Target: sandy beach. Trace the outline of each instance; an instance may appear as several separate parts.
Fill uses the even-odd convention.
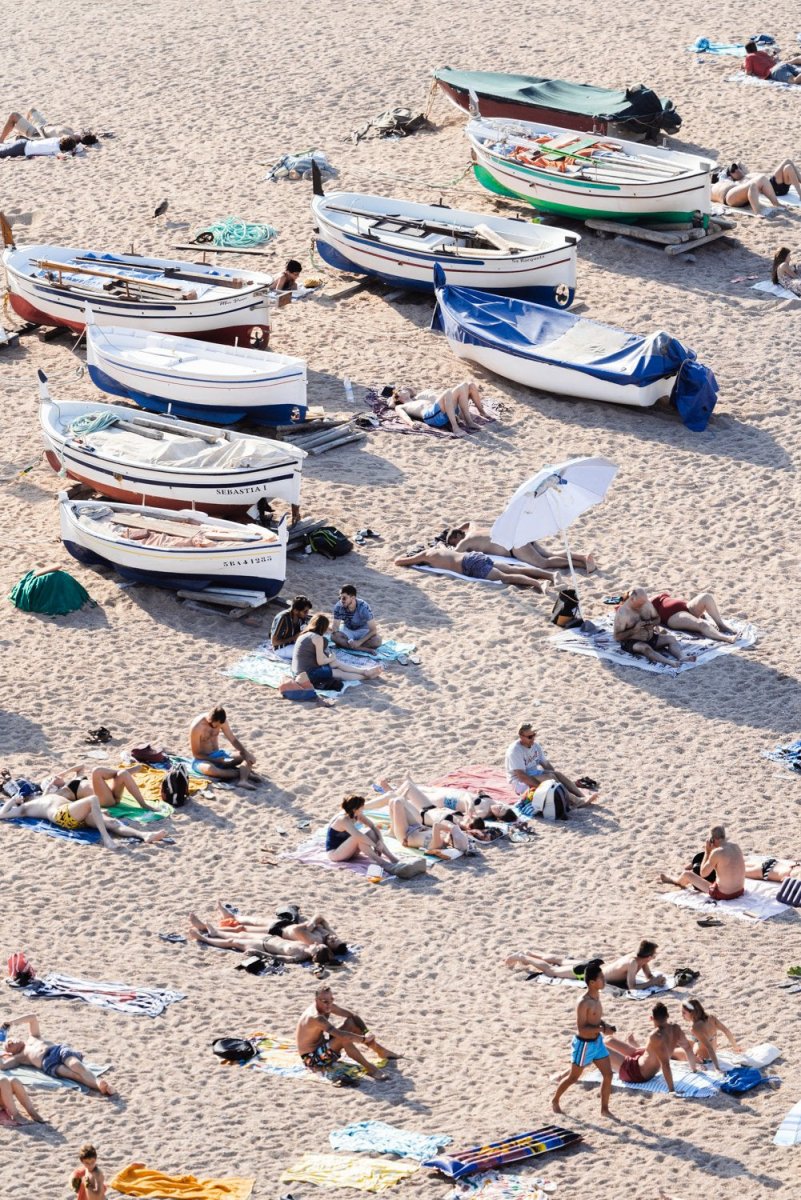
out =
[[[186,752],[190,720],[220,702],[267,782],[254,793],[216,788],[175,818],[174,846],[106,851],[0,825],[0,958],[23,949],[38,970],[178,989],[187,997],[156,1020],[2,993],[0,1019],[35,1010],[46,1037],[82,1048],[89,1063],[109,1063],[118,1102],[69,1091],[34,1092],[48,1125],[0,1126],[0,1193],[9,1200],[63,1197],[82,1142],[95,1142],[107,1179],[132,1160],[177,1175],[253,1177],[255,1199],[325,1191],[278,1179],[305,1152],[327,1153],[330,1130],[371,1118],[472,1146],[551,1123],[552,1077],[569,1065],[576,992],[525,981],[502,965],[505,952],[530,946],[610,959],[653,937],[662,971],[688,965],[701,973],[695,987],[666,997],[675,1020],[684,995],[698,996],[747,1046],[778,1045],[780,1087],[698,1101],[613,1091],[613,1120],[600,1119],[598,1088],[580,1084],[567,1093],[559,1123],[584,1135],[581,1146],[517,1170],[556,1181],[559,1196],[742,1200],[798,1196],[801,1148],[774,1148],[774,1131],[801,1095],[801,998],[777,987],[799,954],[798,915],[699,929],[695,913],[660,901],[659,870],[677,871],[719,821],[746,851],[800,858],[799,781],[762,755],[801,733],[799,582],[797,541],[799,305],[753,292],[779,245],[800,246],[801,206],[771,221],[738,215],[733,242],[701,248],[691,261],[583,232],[576,299],[584,315],[645,334],[665,328],[715,370],[720,402],[705,434],[690,433],[674,414],[553,397],[477,372],[501,419],[460,441],[381,432],[305,463],[302,510],[352,534],[366,526],[382,535],[336,563],[315,555],[290,561],[284,596],[304,593],[329,613],[343,581],[356,583],[387,635],[417,644],[421,665],[393,666],[328,709],[284,702],[273,689],[226,676],[225,669],[269,635],[269,616],[239,623],[185,609],[173,595],[75,564],[59,542],[56,475],[40,455],[35,369],[46,371],[54,399],[100,399],[66,338],[0,352],[5,441],[0,452],[0,595],[29,570],[58,563],[83,583],[98,607],[51,619],[0,607],[2,767],[33,780],[80,762],[116,764],[129,746],[149,742]],[[115,133],[80,159],[0,162],[0,201],[18,240],[161,254],[208,222],[229,215],[275,224],[281,234],[258,269],[278,273],[290,256],[327,283],[319,297],[276,312],[270,348],[307,359],[310,404],[347,409],[343,378],[351,379],[358,409],[367,387],[393,382],[441,389],[468,371],[429,330],[432,301],[365,290],[337,299],[343,281],[311,255],[310,184],[265,181],[266,169],[285,152],[322,148],[340,172],[336,186],[493,212],[492,198],[470,179],[462,116],[440,95],[430,113],[436,128],[402,141],[347,141],[350,131],[394,103],[422,109],[435,66],[534,73],[619,87],[642,81],[673,100],[684,121],[674,145],[768,172],[784,157],[800,158],[801,93],[726,83],[738,61],[687,53],[697,35],[739,41],[765,26],[788,56],[796,51],[797,10],[786,0],[757,16],[737,5],[643,4],[620,16],[584,4],[364,3],[120,2],[5,7],[7,58],[1,114],[35,105],[54,121]],[[620,466],[606,500],[573,526],[571,545],[596,556],[601,569],[580,583],[584,616],[604,616],[603,599],[636,584],[681,596],[712,590],[727,617],[754,622],[759,644],[671,678],[554,651],[548,619],[554,598],[399,569],[393,559],[459,518],[494,520],[520,483],[546,463],[598,453]],[[408,883],[370,884],[347,871],[322,870],[279,858],[331,818],[344,795],[407,772],[423,783],[470,764],[497,766],[524,719],[562,770],[601,782],[600,803],[563,824],[543,824],[531,845],[500,844]],[[235,970],[238,955],[159,940],[159,932],[184,931],[189,910],[210,915],[217,897],[268,916],[285,901],[325,915],[360,955],[327,981],[404,1058],[385,1083],[366,1081],[359,1091],[217,1065],[211,1041],[260,1031],[289,1038],[318,981],[299,966],[260,979]],[[609,998],[604,1011],[622,1034],[647,1035],[649,1004]],[[445,1200],[447,1182],[424,1170],[399,1185],[398,1195]],[[114,736],[103,757],[87,757],[86,731],[105,724]]]

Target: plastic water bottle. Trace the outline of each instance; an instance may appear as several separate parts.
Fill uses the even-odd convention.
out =
[[[346,397],[349,403],[353,403],[354,399],[353,387],[350,378],[346,376],[343,380],[343,384]]]

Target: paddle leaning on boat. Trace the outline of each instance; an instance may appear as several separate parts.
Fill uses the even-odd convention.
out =
[[[432,292],[434,265],[439,262],[450,282],[504,294],[513,294],[563,308],[573,302],[576,280],[577,234],[520,220],[360,193],[336,192],[325,195],[319,189],[312,200],[317,250],[323,260],[334,269],[373,276],[395,286]]]
[[[561,311],[509,297],[490,296],[480,291],[447,285],[442,273],[436,273],[436,306],[431,328],[445,333],[455,354],[476,363],[512,381],[555,394],[635,406],[650,406],[668,396],[686,425],[697,432],[705,429],[716,402],[717,383],[711,370],[697,362],[695,353],[664,331],[644,337]]]
[[[548,125],[481,118],[470,121],[465,131],[471,146],[475,177],[488,191],[524,200],[540,210],[579,219],[605,218],[626,223],[641,221],[664,223],[689,223],[696,214],[711,213],[711,175],[717,164],[708,159],[659,147],[645,148],[636,143],[597,134],[582,134]]]

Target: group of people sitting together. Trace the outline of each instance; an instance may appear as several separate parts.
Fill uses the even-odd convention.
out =
[[[333,608],[333,621],[324,613],[312,614],[312,603],[306,596],[296,596],[289,607],[276,615],[271,626],[271,645],[277,656],[291,663],[294,679],[302,685],[328,690],[337,690],[343,681],[374,678],[383,672],[380,664],[369,662],[363,667],[339,662],[330,646],[363,653],[372,659],[382,642],[374,615],[368,603],[360,597],[354,585],[346,584],[341,587],[338,601]]]

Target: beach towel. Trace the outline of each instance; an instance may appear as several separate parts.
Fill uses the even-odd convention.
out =
[[[185,994],[173,990],[145,987],[121,983],[102,982],[74,977],[59,973],[50,973],[35,980],[22,991],[26,997],[71,999],[84,1001],[94,1007],[154,1018],[162,1014],[168,1006],[185,998]]]
[[[211,780],[193,769],[193,759],[177,755],[170,755],[163,767],[152,765],[145,765],[135,772],[134,778],[144,797],[149,801],[159,806],[158,810],[160,814],[167,816],[173,813],[172,806],[161,801],[161,784],[172,766],[183,764],[187,769],[189,794],[194,795],[210,785]],[[126,792],[123,807],[136,813],[135,819],[142,820],[147,818],[141,816],[142,810]],[[119,764],[121,768],[129,768],[133,765],[129,762]],[[116,809],[111,809],[112,814],[117,815]]]
[[[432,1157],[452,1141],[451,1137],[445,1134],[425,1135],[406,1131],[381,1121],[366,1120],[352,1124],[328,1134],[332,1149],[342,1151],[371,1152],[381,1154],[390,1154],[420,1160]]]
[[[704,893],[688,889],[677,890],[662,894],[659,898],[678,906],[708,913],[714,912],[716,916],[730,916],[748,920],[764,921],[788,912],[788,908],[776,900],[780,885],[760,880],[746,880],[744,895],[736,899],[718,902],[711,899]]]
[[[675,975],[667,975],[665,985],[653,985],[646,988],[638,988],[631,991],[611,984],[606,984],[604,990],[618,998],[637,1000],[648,999],[656,995],[673,990],[676,986]],[[539,973],[535,978],[538,983],[561,985],[574,988],[585,988],[586,984],[580,979],[565,979],[555,978]]]
[[[739,57],[745,57],[745,43],[734,43],[716,42],[702,36],[697,38],[695,43],[687,47],[687,51],[699,54],[706,54]]]
[[[231,677],[246,680],[277,689],[283,683],[294,679],[290,664],[278,657],[269,642],[264,642],[253,651],[239,659],[222,673]],[[360,685],[360,680],[342,680],[342,692],[317,689],[318,694],[333,702],[337,701],[346,689]]]
[[[75,1081],[60,1077],[48,1076],[38,1069],[26,1066],[16,1066],[3,1071],[3,1077],[17,1079],[27,1088],[35,1088],[47,1090],[53,1090],[64,1088],[74,1090],[89,1091]],[[85,1068],[97,1077],[107,1073],[110,1069],[110,1064],[99,1066],[84,1062]]]
[[[372,1192],[379,1192],[394,1186],[419,1170],[419,1163],[398,1162],[362,1157],[306,1153],[300,1161],[282,1173],[281,1182],[303,1182],[316,1184],[324,1188],[343,1187]]]
[[[400,658],[414,653],[416,649],[416,644],[400,642],[394,639],[387,639],[376,651],[354,650],[347,648],[337,647],[333,650],[337,658],[344,665],[351,665],[364,668],[366,658],[379,663],[390,663],[395,662]]]
[[[582,1135],[558,1126],[547,1126],[541,1129],[510,1137],[498,1142],[461,1150],[447,1156],[442,1155],[424,1162],[423,1166],[436,1170],[448,1177],[456,1180],[503,1165],[514,1163],[567,1147],[581,1141]]]
[[[267,172],[266,179],[272,181],[289,179],[294,180],[302,179],[311,180],[312,176],[312,164],[316,162],[322,182],[337,176],[339,172],[328,160],[326,153],[312,148],[305,151],[284,154]]]
[[[48,836],[85,844],[100,844],[100,836],[97,830],[88,828],[73,830],[66,830],[54,825],[50,822],[39,818],[11,818],[4,822],[11,825],[21,826],[33,831],[41,833]]]
[[[719,1052],[717,1056],[723,1070],[717,1073],[711,1065],[695,1073],[691,1071],[689,1064],[671,1060],[671,1070],[676,1094],[687,1098],[704,1099],[718,1095],[727,1078],[725,1072],[736,1066],[752,1066],[760,1069],[769,1065],[780,1056],[780,1049],[766,1042],[741,1055],[725,1051]],[[660,1071],[653,1079],[641,1084],[627,1083],[620,1080],[616,1072],[613,1077],[613,1088],[628,1089],[651,1094],[668,1094],[668,1088]],[[581,1078],[590,1083],[601,1082],[601,1073],[594,1067],[584,1072]]]
[[[365,1069],[354,1062],[344,1059],[326,1072],[312,1072],[305,1067],[298,1053],[294,1041],[277,1038],[272,1035],[259,1032],[247,1036],[257,1050],[256,1056],[242,1063],[235,1063],[219,1060],[223,1066],[240,1066],[273,1075],[291,1078],[304,1078],[315,1080],[326,1078],[332,1081],[345,1077],[355,1081],[367,1075]],[[378,1060],[376,1065],[380,1067],[386,1065],[386,1060]]]
[[[498,1171],[491,1171],[478,1176],[468,1177],[456,1185],[446,1196],[446,1200],[549,1200],[556,1189],[556,1183],[543,1177],[531,1177],[528,1172],[518,1175],[505,1174]]]
[[[464,582],[489,584],[495,586],[507,586],[501,580],[479,579],[446,569],[420,564],[411,569],[425,572],[446,575]],[[493,563],[521,568],[526,567],[526,564],[517,559],[505,556],[489,555]]]
[[[801,774],[801,738],[790,743],[777,745],[772,751],[763,752],[763,756],[770,760],[781,763],[791,771]]]
[[[751,86],[765,87],[793,92],[801,92],[801,86],[797,85],[778,82],[772,79],[764,79],[749,75],[742,71],[738,71],[730,75],[724,77],[724,81],[739,84],[745,84]]]
[[[373,865],[368,859],[362,856],[338,862],[331,861],[328,857],[325,848],[325,829],[320,829],[293,850],[282,853],[281,858],[296,860],[305,864],[330,869],[344,869],[366,878]],[[400,859],[423,856],[431,867],[437,860],[424,856],[422,851],[403,846],[390,835],[384,833],[384,841],[391,853]],[[376,811],[367,814],[378,823],[382,823],[382,815]],[[385,874],[384,878],[395,881],[396,876]],[[454,852],[455,856],[459,857],[459,852]]]
[[[782,1121],[773,1139],[773,1144],[777,1146],[786,1146],[797,1145],[801,1140],[801,1100],[791,1108]]]
[[[432,781],[432,786],[462,788],[474,793],[482,792],[490,796],[492,800],[514,806],[519,798],[507,780],[504,772],[497,768],[481,765],[454,769],[447,774]]]
[[[765,281],[760,281],[752,285],[752,290],[756,290],[778,299],[785,300],[800,301],[801,297],[777,284],[773,284],[770,280]]]
[[[669,631],[671,636],[676,639],[684,653],[691,653],[696,656],[693,662],[668,666],[648,661],[644,656],[627,653],[612,637],[613,617],[601,617],[591,623],[592,627],[587,632],[583,629],[561,630],[551,636],[550,641],[558,650],[614,662],[619,665],[667,675],[678,675],[708,662],[719,655],[731,653],[735,650],[753,646],[756,642],[758,630],[751,623],[735,623],[738,634],[738,640],[732,644],[716,642],[710,639],[693,637],[673,630]]]
[[[110,1188],[128,1196],[157,1198],[161,1200],[249,1200],[255,1180],[237,1177],[224,1177],[201,1180],[192,1175],[172,1176],[152,1169],[141,1163],[135,1163],[122,1169],[110,1182]]]

